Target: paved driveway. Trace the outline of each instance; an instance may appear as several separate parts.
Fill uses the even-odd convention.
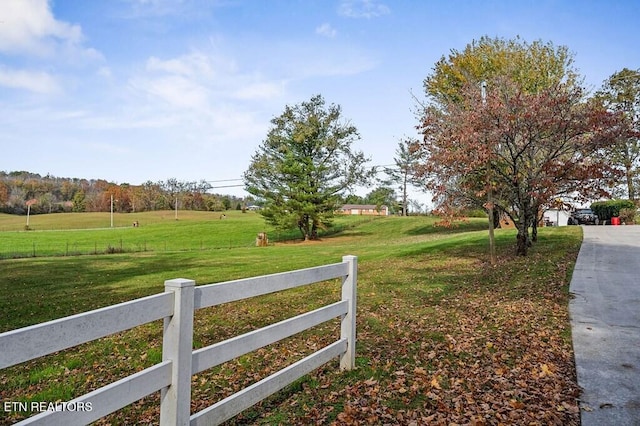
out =
[[[602,425],[640,425],[640,226],[584,226],[584,238],[569,289],[576,296],[569,305],[578,381],[583,391],[581,398],[581,417],[583,426]]]

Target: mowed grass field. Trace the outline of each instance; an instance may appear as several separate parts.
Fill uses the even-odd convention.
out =
[[[0,231],[1,241],[25,239],[27,248],[37,238],[64,241],[70,233],[104,244],[148,244],[147,250],[130,250],[123,253],[0,259],[0,331],[5,331],[164,291],[164,280],[181,277],[205,284],[338,262],[348,253],[359,257],[356,371],[340,372],[335,360],[227,423],[241,424],[579,424],[576,383],[567,310],[569,280],[581,240],[581,227],[541,228],[540,239],[527,258],[512,257],[515,239],[514,230],[497,230],[497,244],[500,262],[495,268],[487,264],[486,222],[474,219],[453,229],[436,228],[431,217],[341,218],[337,221],[343,231],[316,242],[285,242],[255,248],[255,233],[268,230],[257,213],[200,214],[181,213],[177,222],[170,211],[136,218],[125,214],[113,229],[92,229],[109,223],[109,215],[74,214],[31,217],[32,231]],[[66,401],[152,365],[161,359],[161,323],[157,322],[0,371],[0,400],[5,401]],[[334,281],[196,312],[194,344],[198,348],[340,299],[340,282]],[[340,326],[334,321],[192,377],[193,412],[201,409],[299,359],[337,338]],[[158,424],[159,394],[154,394],[98,422],[104,424]],[[10,424],[30,413],[0,411],[0,424]],[[190,247],[164,250],[161,242],[169,237]],[[0,216],[0,229],[11,229],[14,218]],[[246,244],[228,244],[229,238],[247,234]],[[130,227],[133,220],[141,222],[139,228]]]
[[[0,241],[0,258],[7,258],[114,253],[130,252],[203,250],[224,248],[247,247],[254,245],[257,233],[266,231],[272,240],[297,238],[300,233],[293,232],[281,233],[273,231],[256,212],[231,211],[222,213],[215,212],[179,211],[177,221],[174,211],[157,211],[130,214],[114,213],[112,229],[110,213],[79,213],[40,215],[34,215],[30,217],[29,231],[25,231],[26,216],[0,214],[0,230],[2,237]],[[341,223],[357,221],[357,218],[345,218]],[[139,226],[133,227],[135,221]]]

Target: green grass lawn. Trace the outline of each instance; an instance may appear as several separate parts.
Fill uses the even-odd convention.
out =
[[[163,211],[114,215],[114,228],[110,228],[109,213],[65,214],[42,215],[31,217],[31,231],[3,232],[0,242],[0,257],[9,258],[32,256],[46,256],[127,252],[200,250],[235,247],[248,247],[255,243],[256,233],[271,230],[255,212],[243,214],[235,211],[225,214],[225,219],[220,219],[222,213],[206,212],[179,212],[179,219],[175,221],[173,212]],[[7,218],[0,215],[0,229],[13,229],[18,228],[15,217]],[[134,221],[140,223],[139,227],[131,226]]]
[[[333,361],[229,422],[233,424],[357,424],[393,424],[502,423],[578,424],[577,393],[567,311],[569,279],[581,240],[581,227],[541,228],[540,239],[526,259],[512,256],[515,240],[514,230],[498,230],[496,234],[500,262],[495,268],[487,264],[487,238],[484,220],[472,220],[452,229],[435,228],[433,217],[389,217],[366,221],[356,218],[341,218],[342,232],[313,243],[290,242],[254,248],[255,234],[266,228],[256,214],[227,214],[227,219],[195,215],[176,220],[168,213],[143,217],[140,228],[72,231],[44,231],[56,227],[32,224],[36,231],[2,231],[0,238],[30,238],[39,233],[55,241],[72,232],[94,241],[111,232],[122,232],[122,241],[162,241],[170,236],[183,242],[196,241],[188,251],[148,250],[86,256],[43,257],[0,260],[0,332],[164,291],[164,280],[181,277],[204,284],[337,262],[346,254],[359,256],[357,370],[341,373]],[[68,400],[158,362],[161,358],[161,324],[155,323],[0,371],[0,398],[4,401],[43,401]],[[336,281],[198,311],[196,319],[194,343],[197,348],[339,299],[339,285]],[[311,353],[314,348],[334,340],[340,331],[336,320],[193,377],[193,410],[198,410]],[[106,424],[157,423],[159,395],[152,395],[100,421]],[[226,244],[231,235],[239,235],[249,234],[246,245]],[[0,424],[20,419],[23,413],[0,413]],[[96,228],[95,219],[78,216],[74,223]],[[199,240],[222,248],[217,250],[199,249]],[[9,219],[0,216],[0,227],[8,228]]]
[[[257,212],[243,213],[239,211],[217,212],[179,211],[177,221],[173,210],[141,213],[114,214],[114,228],[110,227],[109,213],[74,213],[31,216],[29,232],[24,230],[24,217],[0,214],[0,259],[7,258],[101,254],[151,251],[155,252],[205,250],[227,248],[252,247],[258,233],[266,231],[271,241],[276,241],[300,238],[299,231],[283,232],[274,231]],[[369,219],[359,217],[345,216],[336,219],[338,229]],[[135,220],[139,227],[131,226]]]

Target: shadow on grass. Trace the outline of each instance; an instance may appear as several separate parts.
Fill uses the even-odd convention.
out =
[[[0,299],[0,331],[17,328],[114,304],[164,291],[164,280],[183,276],[185,270],[194,267],[198,260],[180,256],[165,255],[150,257],[139,256],[135,257],[111,256],[87,257],[28,259],[2,263],[3,280],[0,284],[0,291],[13,297]],[[139,277],[158,275],[158,279],[149,278],[141,279]]]
[[[345,230],[345,231],[328,235],[327,238],[338,237],[365,237],[374,235],[374,233],[369,231],[355,230]]]
[[[411,247],[401,252],[400,256],[418,256],[431,253],[447,253],[453,256],[481,258],[487,257],[488,243],[488,234],[484,231],[477,231],[477,230],[449,238],[430,241],[422,245]],[[507,230],[501,231],[497,230],[495,236],[496,248],[505,250],[515,242],[515,232],[512,230]],[[487,250],[483,250],[483,246],[487,246]]]
[[[458,234],[462,232],[467,232],[478,231],[488,229],[488,224],[484,221],[473,220],[466,222],[456,222],[456,224],[450,227],[446,227],[433,225],[425,225],[413,228],[406,231],[406,234],[411,236],[435,234],[443,234],[447,235],[452,234]]]
[[[0,298],[0,332],[6,331],[163,292],[165,279],[186,278],[195,280],[197,285],[201,285],[302,268],[324,263],[324,258],[310,247],[305,250],[291,249],[283,256],[280,250],[251,250],[214,252],[182,252],[129,255],[89,256],[20,259],[9,262],[0,262],[3,279],[0,283],[0,293],[11,296]],[[310,253],[317,254],[317,259],[310,262]],[[340,260],[332,255],[333,261]],[[301,255],[293,255],[300,250]]]

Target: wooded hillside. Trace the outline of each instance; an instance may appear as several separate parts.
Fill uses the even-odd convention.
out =
[[[174,209],[177,203],[179,209],[188,210],[219,211],[233,209],[242,209],[252,199],[226,195],[208,193],[213,187],[205,181],[185,182],[172,178],[165,181],[154,182],[148,181],[140,185],[119,184],[100,179],[88,179],[46,176],[26,171],[0,171],[0,212],[25,215],[30,204],[30,214],[62,212],[89,212],[110,211],[113,196],[113,212],[135,212]]]

